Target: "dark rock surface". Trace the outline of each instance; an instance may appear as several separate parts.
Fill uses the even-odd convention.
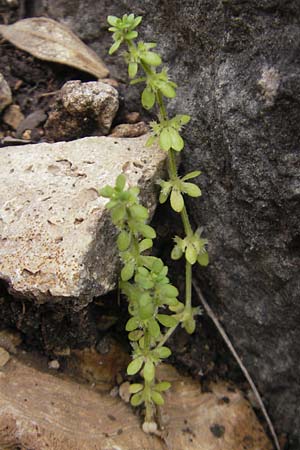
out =
[[[199,272],[214,308],[218,309],[223,323],[263,395],[278,432],[289,433],[289,449],[300,450],[300,368],[299,364],[300,316],[300,143],[300,0],[146,0],[139,2],[132,0],[113,1],[101,0],[36,0],[31,14],[47,14],[69,25],[103,57],[110,44],[105,19],[108,14],[122,14],[130,11],[144,16],[140,34],[147,40],[159,42],[159,50],[168,64],[173,78],[180,86],[177,99],[169,104],[170,109],[190,113],[193,119],[186,132],[187,146],[183,161],[184,171],[200,167],[204,173],[199,181],[204,191],[203,199],[189,205],[195,222],[204,226],[206,235],[210,241],[211,264],[207,270]],[[113,76],[120,76],[123,65],[119,58],[106,58]],[[134,90],[128,93],[128,102],[139,103]]]

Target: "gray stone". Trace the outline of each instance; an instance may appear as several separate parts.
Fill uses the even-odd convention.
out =
[[[8,84],[2,74],[1,72],[0,75],[0,113],[10,104],[12,103],[12,95],[11,90]]]
[[[158,48],[169,66],[171,77],[179,84],[178,97],[169,103],[169,110],[192,114],[192,119],[185,133],[187,144],[183,159],[184,171],[200,168],[205,174],[198,180],[204,190],[201,201],[190,201],[189,208],[196,223],[204,226],[210,245],[211,265],[198,273],[233,342],[263,395],[278,432],[289,433],[290,449],[300,449],[300,346],[300,180],[299,176],[300,158],[300,101],[300,0],[200,0],[172,1],[146,0],[138,3],[133,0],[113,2],[86,0],[39,0],[40,8],[45,8],[50,15],[68,24],[84,39],[88,39],[104,55],[112,41],[105,24],[107,14],[120,15],[131,11],[144,16],[139,36],[149,41],[158,42]],[[114,57],[110,66],[112,75],[126,72],[121,58]],[[133,107],[140,102],[136,91],[128,89],[126,102]]]
[[[83,307],[95,296],[103,294],[114,287],[116,279],[116,267],[118,260],[115,248],[115,234],[105,207],[107,200],[98,195],[99,189],[107,184],[114,184],[116,177],[123,171],[127,177],[129,185],[140,185],[143,202],[153,212],[156,201],[156,180],[163,175],[166,154],[157,149],[150,151],[144,146],[147,136],[138,138],[124,139],[105,137],[91,137],[67,143],[41,144],[2,148],[0,154],[0,278],[8,283],[10,291],[16,295],[34,298],[37,302],[56,301],[76,297],[79,310]]]
[[[108,84],[99,81],[82,83],[80,80],[68,81],[61,89],[47,121],[45,127],[47,137],[56,141],[61,140],[68,140],[92,134],[104,135],[108,134],[113,120],[117,112],[119,106],[118,93],[116,89]]]

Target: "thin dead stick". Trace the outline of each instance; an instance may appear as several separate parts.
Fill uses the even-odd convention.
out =
[[[212,320],[229,349],[236,360],[249,384],[257,400],[263,414],[267,423],[275,445],[276,450],[281,450],[281,448],[274,428],[270,418],[264,404],[260,394],[257,389],[255,384],[248,371],[233,346],[230,340],[221,324],[216,316],[206,301],[198,284],[193,280],[193,285],[196,292],[199,297],[204,308],[207,314]]]

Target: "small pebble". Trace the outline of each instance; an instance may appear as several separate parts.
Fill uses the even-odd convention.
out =
[[[149,131],[149,129],[145,122],[142,121],[134,124],[123,124],[117,125],[115,128],[114,127],[110,136],[115,137],[122,137],[127,138],[138,137],[145,134]]]
[[[126,382],[122,383],[119,388],[119,395],[124,402],[129,403],[131,394],[130,394],[129,390],[130,386],[130,384],[127,380]]]
[[[58,360],[51,360],[53,361],[49,361],[48,366],[49,369],[58,370],[60,368],[60,364]]]
[[[10,359],[10,355],[4,348],[0,347],[0,367],[4,367],[5,365],[9,360]]]
[[[8,107],[5,112],[3,116],[3,122],[4,122],[8,125],[15,130],[17,129],[20,124],[24,119],[24,117],[23,113],[22,113],[19,105],[13,104]]]
[[[140,121],[140,113],[138,112],[130,112],[125,115],[125,121],[130,124],[135,124]]]
[[[12,103],[12,95],[11,90],[8,84],[4,78],[1,72],[0,73],[0,114],[5,108],[5,107]]]

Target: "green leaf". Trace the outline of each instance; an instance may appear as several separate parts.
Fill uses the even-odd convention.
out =
[[[109,50],[109,55],[111,55],[117,51],[120,46],[122,42],[122,39],[120,39],[113,43]]]
[[[143,403],[144,400],[142,394],[140,393],[136,393],[138,394],[134,394],[131,398],[130,401],[132,406],[138,406]]]
[[[156,136],[152,135],[151,135],[146,142],[145,146],[147,147],[151,147],[154,143],[156,139]]]
[[[128,74],[130,78],[134,78],[136,76],[138,69],[138,64],[134,62],[130,62],[128,66]]]
[[[157,319],[162,325],[166,327],[171,328],[177,325],[178,324],[178,320],[173,316],[171,316],[163,314],[157,314]]]
[[[184,328],[188,334],[193,334],[195,330],[196,326],[196,324],[195,320],[192,318],[189,319],[183,322],[183,326]]]
[[[111,16],[111,15],[107,17],[107,21],[109,25],[113,26],[117,26],[118,20],[119,20],[118,17],[114,16]]]
[[[150,318],[148,322],[148,326],[149,332],[152,337],[156,339],[157,338],[160,336],[161,330],[160,332],[160,327],[157,321],[153,318]]]
[[[124,188],[126,183],[126,176],[124,174],[120,174],[120,176],[119,174],[116,180],[116,187],[119,191],[123,191]]]
[[[138,357],[129,363],[128,367],[127,368],[127,374],[130,375],[134,375],[139,372],[142,366],[143,366],[144,360],[142,356],[141,356],[139,357]]]
[[[183,254],[183,252],[180,246],[179,245],[175,245],[172,250],[171,254],[171,258],[174,260],[177,260],[181,258]]]
[[[190,120],[192,118],[188,115],[179,115],[180,124],[183,125],[187,124]]]
[[[171,148],[171,138],[169,134],[169,129],[164,127],[160,134],[159,139],[160,146],[162,150],[167,151]]]
[[[164,400],[162,396],[159,392],[155,391],[152,391],[151,394],[152,399],[155,404],[159,406],[165,405],[164,404]]]
[[[155,368],[154,364],[151,360],[147,359],[143,371],[143,376],[145,380],[149,382],[153,381],[153,380],[155,376]]]
[[[133,277],[134,273],[135,265],[134,261],[129,261],[131,262],[126,263],[124,267],[122,268],[121,273],[121,277],[122,281],[127,281],[131,279]]]
[[[179,294],[178,289],[174,286],[170,284],[169,284],[162,286],[160,289],[160,294],[165,296],[168,297],[177,297]]]
[[[139,319],[135,317],[132,317],[127,321],[125,329],[129,332],[136,330],[139,326]]]
[[[171,127],[169,128],[169,132],[171,139],[171,144],[172,148],[176,151],[180,151],[182,150],[184,146],[184,142],[178,131]]]
[[[165,97],[169,98],[173,98],[176,97],[176,92],[174,88],[173,88],[169,82],[162,82],[160,83],[159,84],[159,88]]]
[[[159,348],[155,350],[155,352],[159,357],[159,358],[163,359],[168,358],[171,354],[172,353],[170,349],[168,347],[162,346],[164,347],[159,347]]]
[[[188,244],[186,249],[185,254],[186,259],[189,263],[193,265],[197,260],[197,251],[193,245],[192,244]]]
[[[105,188],[100,189],[99,194],[101,196],[107,198],[111,198],[114,193],[114,191],[113,187],[107,185],[107,186],[103,187]]]
[[[191,172],[182,177],[182,181],[188,180],[194,178],[198,176],[203,172],[199,171],[194,171],[192,172]]]
[[[136,38],[138,36],[138,32],[136,31],[132,31],[128,32],[125,36],[126,41],[127,40],[131,40]]]
[[[140,24],[142,20],[142,16],[139,16],[135,18],[133,24],[133,28],[135,28]]]
[[[119,204],[113,208],[111,214],[112,220],[115,224],[124,219],[126,211],[125,209],[125,205],[121,204]]]
[[[200,189],[196,184],[187,182],[183,182],[182,185],[182,191],[192,197],[198,197],[202,194]]]
[[[177,188],[173,188],[171,193],[170,200],[171,206],[173,210],[177,212],[181,212],[184,206],[184,202],[183,197],[181,193]]]
[[[166,381],[162,381],[164,382],[161,382],[155,385],[155,388],[154,386],[155,391],[159,392],[163,392],[167,390],[171,387],[171,383]]]
[[[128,335],[129,340],[133,341],[137,341],[140,340],[140,339],[143,335],[143,331],[141,330],[137,330],[130,332]]]
[[[124,230],[122,231],[121,231],[117,239],[117,245],[120,252],[127,250],[130,244],[131,240],[131,234]]]
[[[158,66],[162,63],[161,58],[157,53],[148,51],[149,52],[145,52],[141,57],[141,60],[148,64],[152,66]]]
[[[144,108],[149,110],[150,109],[154,106],[155,100],[155,95],[151,88],[147,87],[143,90],[141,100]]]
[[[135,394],[139,392],[143,389],[144,386],[142,384],[138,383],[132,383],[134,384],[130,384],[129,390],[130,394]]]
[[[139,244],[139,249],[140,253],[144,252],[144,251],[149,249],[153,246],[153,242],[152,239],[146,238],[147,239],[143,239]]]
[[[153,239],[156,237],[156,233],[154,229],[150,226],[145,224],[137,224],[137,230],[146,238]]]
[[[198,258],[197,260],[200,265],[205,267],[206,266],[209,264],[209,256],[207,252],[203,253],[199,255],[198,254]]]
[[[130,212],[133,218],[139,220],[144,220],[148,219],[149,214],[147,208],[139,204],[135,204],[130,207]]]

